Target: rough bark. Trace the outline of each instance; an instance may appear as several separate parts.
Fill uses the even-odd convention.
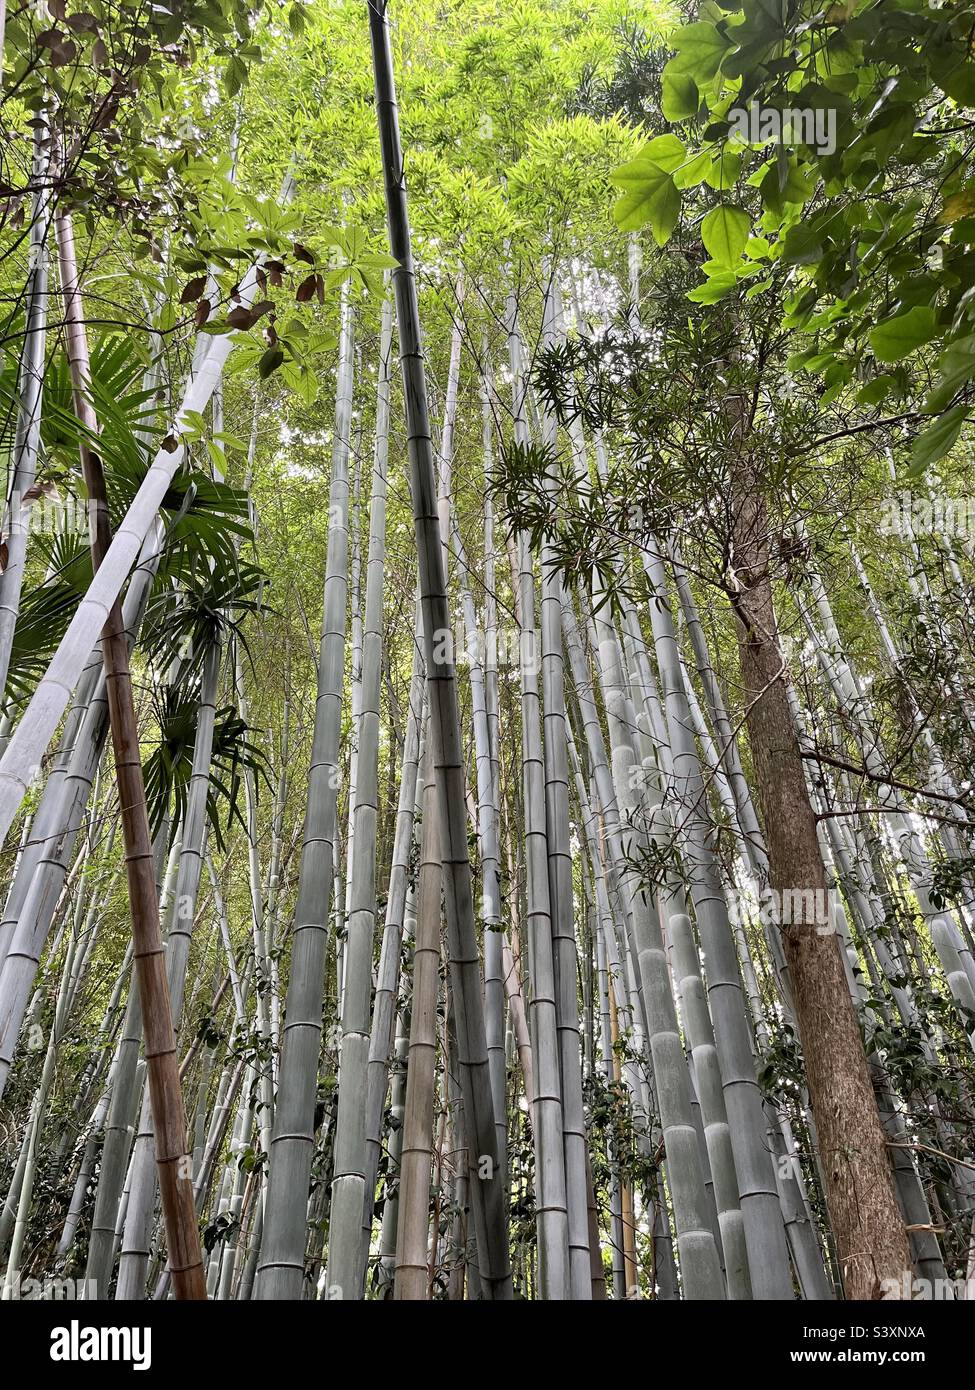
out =
[[[826,1198],[848,1299],[873,1299],[883,1296],[882,1280],[900,1281],[912,1264],[903,1219],[897,1203],[884,1134],[871,1084],[863,1044],[844,974],[838,941],[831,925],[802,921],[781,923],[783,944],[791,978],[811,1104],[818,1132]],[[769,858],[771,888],[777,902],[826,902],[826,878],[787,691],[788,678],[778,634],[769,567],[768,520],[755,468],[743,450],[736,469],[732,522],[734,569],[727,579],[737,623],[745,713]]]

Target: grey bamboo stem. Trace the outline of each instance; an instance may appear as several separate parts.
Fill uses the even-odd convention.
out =
[[[483,996],[466,831],[463,764],[455,669],[449,653],[444,651],[451,631],[441,537],[436,508],[437,494],[419,316],[388,24],[381,0],[368,0],[378,125],[382,155],[390,251],[398,263],[393,275],[411,471],[411,489],[417,545],[430,713],[430,730],[441,814],[448,953],[458,1031],[458,1054],[470,1153],[471,1191],[482,1291],[486,1298],[510,1299],[512,1291],[501,1161],[497,1149],[484,1020]]]

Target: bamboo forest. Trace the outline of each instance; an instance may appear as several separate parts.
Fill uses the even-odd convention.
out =
[[[975,2],[958,0],[56,0],[0,0],[0,463],[0,1286],[3,1301],[624,1301],[963,1302],[975,1296]]]

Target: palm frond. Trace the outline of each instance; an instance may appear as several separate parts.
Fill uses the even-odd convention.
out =
[[[158,706],[159,742],[143,766],[151,830],[155,835],[164,823],[169,810],[174,829],[185,816],[193,763],[193,753],[199,714],[199,682],[181,682],[165,688]],[[220,849],[225,845],[224,830],[236,820],[243,828],[246,824],[240,808],[240,790],[247,772],[270,786],[270,769],[267,757],[254,739],[253,732],[234,707],[226,706],[216,710],[207,802],[207,817]]]
[[[152,661],[163,669],[177,663],[181,679],[199,670],[205,653],[217,642],[225,644],[232,634],[247,645],[239,624],[245,614],[259,612],[263,606],[261,596],[267,577],[261,568],[248,562],[241,562],[231,551],[231,566],[225,565],[226,556],[218,553],[213,568],[205,572],[195,569],[179,576],[181,583],[175,583],[171,572],[166,573],[154,589],[147,611],[143,632],[144,648]]]

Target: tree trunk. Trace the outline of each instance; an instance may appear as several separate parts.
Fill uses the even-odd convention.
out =
[[[781,931],[792,985],[812,1109],[818,1131],[826,1197],[848,1299],[875,1299],[902,1283],[912,1264],[903,1219],[897,1203],[885,1140],[835,932],[821,923],[781,921]],[[755,470],[744,449],[737,465],[732,513],[734,567],[730,597],[737,621],[744,704],[768,852],[772,893],[777,904],[826,902],[826,878],[786,686],[788,677],[778,635],[769,570],[768,521]]]

